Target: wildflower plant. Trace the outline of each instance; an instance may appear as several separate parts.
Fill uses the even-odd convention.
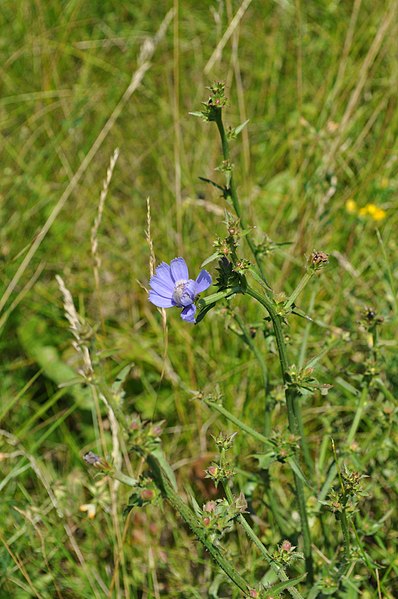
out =
[[[222,113],[227,104],[222,82],[210,86],[210,94],[201,111],[192,114],[217,127],[221,142],[222,160],[217,172],[223,183],[202,177],[203,181],[218,189],[226,202],[225,220],[226,234],[215,239],[213,253],[203,261],[202,267],[215,263],[215,292],[201,296],[213,283],[208,271],[202,269],[196,279],[190,279],[186,259],[178,257],[160,264],[150,279],[149,302],[160,308],[180,307],[182,320],[207,327],[209,312],[221,306],[233,325],[229,327],[252,351],[261,373],[264,386],[263,421],[254,429],[224,406],[222,395],[218,390],[190,392],[200,404],[219,414],[235,429],[231,432],[220,432],[213,437],[219,456],[209,463],[203,474],[223,496],[208,500],[201,509],[193,496],[182,498],[172,469],[163,451],[161,435],[165,424],[145,422],[138,416],[129,419],[123,414],[122,395],[103,385],[99,391],[111,413],[118,416],[131,454],[137,454],[146,470],[135,478],[121,472],[118,466],[89,452],[85,457],[87,463],[103,474],[129,486],[132,490],[125,509],[126,513],[150,504],[160,506],[163,500],[171,504],[221,569],[240,596],[251,597],[291,596],[297,599],[308,597],[312,599],[341,590],[356,553],[366,561],[366,554],[358,539],[355,522],[360,500],[366,496],[361,485],[364,474],[340,468],[340,459],[333,444],[334,462],[320,484],[313,448],[308,439],[301,408],[304,399],[308,402],[317,393],[325,397],[331,385],[321,385],[316,377],[316,364],[332,345],[327,345],[323,353],[306,364],[292,362],[288,354],[287,335],[289,325],[293,317],[309,318],[297,306],[301,293],[309,283],[317,280],[329,266],[329,256],[325,251],[315,250],[303,262],[303,275],[290,294],[275,291],[269,278],[266,261],[278,245],[261,233],[259,242],[245,216],[238,194],[229,144],[237,138],[247,123],[225,130]],[[313,529],[325,528],[324,518],[328,510],[334,514],[343,549],[342,555],[327,556],[331,567],[327,570],[314,556]],[[258,579],[257,571],[241,561],[237,568],[224,546],[237,526],[242,529],[262,561],[263,575]],[[271,545],[256,527],[250,503],[258,495],[262,496],[272,521],[276,522],[280,533],[279,542]],[[370,307],[362,314],[362,325],[372,337],[372,373],[367,367],[362,376],[368,390],[378,374],[377,363],[378,328],[382,321]],[[253,469],[253,486],[241,480],[239,462],[235,457],[237,432],[242,432],[241,448],[249,439],[258,445],[253,455],[259,466]],[[291,481],[285,492],[292,506],[292,516],[288,522],[283,519],[273,488],[273,468],[282,468]],[[261,311],[257,324],[245,322],[234,309],[234,301],[238,295],[245,302],[254,302]],[[366,394],[361,397],[347,440],[347,447],[352,446],[362,416]],[[270,385],[268,364],[270,359],[278,359],[280,376],[278,384]],[[260,331],[265,340],[272,342],[273,352],[265,357],[254,341]],[[274,418],[284,410],[288,425],[282,430]],[[80,328],[79,321],[69,317],[73,333]],[[97,380],[94,370],[86,380],[95,387]],[[87,348],[83,341],[78,350],[86,355]],[[247,499],[241,486],[248,490]]]

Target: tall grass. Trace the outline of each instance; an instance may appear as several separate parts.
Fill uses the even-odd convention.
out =
[[[257,591],[280,583],[261,546],[276,564],[290,555],[290,545],[304,550],[292,468],[280,452],[292,450],[275,337],[260,305],[241,295],[209,312],[197,327],[182,323],[176,310],[159,314],[147,299],[150,251],[146,242],[148,196],[151,209],[151,239],[157,263],[185,255],[193,274],[214,250],[213,241],[225,237],[224,208],[232,210],[218,189],[198,177],[224,185],[221,148],[216,126],[187,115],[200,109],[211,81],[224,80],[229,99],[224,118],[233,128],[250,119],[232,146],[230,155],[243,221],[255,246],[263,242],[262,268],[281,304],[295,292],[313,249],[328,252],[330,265],[304,287],[283,330],[289,359],[299,370],[309,366],[321,389],[300,399],[302,425],[308,445],[307,460],[300,449],[297,460],[309,487],[304,484],[305,505],[311,533],[314,582],[299,577],[308,569],[301,558],[282,569],[303,597],[394,597],[397,593],[396,437],[397,215],[396,3],[363,1],[275,2],[159,3],[4,1],[2,7],[0,130],[2,151],[1,229],[2,285],[0,324],[2,349],[0,567],[0,597],[234,597],[240,594],[174,509],[180,499],[198,519],[203,506],[225,496],[232,504],[243,491],[249,514],[235,515],[234,527],[222,537],[220,555]],[[124,417],[130,424],[136,415],[151,422],[165,420],[161,446],[177,482],[178,495],[171,507],[159,497],[169,491],[156,476],[156,460],[148,470],[121,433]],[[220,458],[212,437],[238,431],[227,458],[236,472],[232,499],[229,486],[216,488],[203,472]],[[87,347],[99,387],[81,379],[82,359],[74,347],[64,311],[65,288],[71,292],[79,325],[78,348]],[[153,473],[157,503],[123,512],[133,491],[124,483]],[[331,502],[348,500],[354,472],[364,476],[355,513],[330,512]],[[90,450],[118,471],[118,477],[102,476],[81,458]],[[98,200],[114,148],[121,149],[104,202]],[[244,237],[238,252],[255,263]],[[269,425],[265,425],[264,399],[273,406]],[[64,280],[63,298],[54,275]],[[215,263],[207,266],[216,279]]]

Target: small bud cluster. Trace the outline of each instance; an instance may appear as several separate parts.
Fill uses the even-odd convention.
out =
[[[232,446],[237,433],[228,434],[221,432],[217,435],[218,436],[213,438],[219,451],[219,462],[217,463],[213,462],[205,471],[206,478],[211,478],[217,488],[218,484],[231,478],[236,474],[226,458],[226,453]]]
[[[274,294],[274,299],[273,297],[275,312],[284,320],[285,316],[289,313],[290,310],[286,310],[285,305],[287,299],[286,294],[282,292]]]
[[[344,487],[345,494],[351,496],[366,496],[363,490],[363,486],[362,482],[367,476],[355,471],[351,471],[345,466],[341,474],[342,483]]]
[[[204,391],[199,391],[194,397],[194,399],[205,400],[216,403],[221,405],[223,401],[223,396],[217,384],[211,394],[207,394],[206,395]]]
[[[241,234],[240,220],[235,218],[227,212],[225,222],[227,230],[228,235],[224,238],[219,237],[213,244],[216,249],[221,257],[230,257],[234,263],[236,259],[236,250],[239,245],[239,241]]]
[[[269,465],[277,461],[284,464],[286,460],[294,455],[299,447],[299,437],[289,433],[283,433],[275,432],[270,440],[274,448],[263,454],[257,454],[256,456],[259,461],[259,464],[262,469],[267,469]]]
[[[335,514],[338,519],[341,513],[351,514],[356,512],[358,503],[361,497],[366,497],[367,495],[363,488],[362,480],[368,476],[350,470],[345,466],[340,475],[340,485],[332,489],[325,504],[329,510]]]
[[[285,568],[290,565],[294,562],[300,559],[303,559],[303,555],[299,552],[296,551],[296,547],[292,545],[290,541],[284,540],[278,548],[272,553],[272,557],[275,562],[282,567]]]
[[[215,82],[209,87],[210,95],[207,101],[202,103],[204,109],[202,112],[205,118],[205,120],[212,121],[216,120],[218,112],[225,106],[227,102],[227,98],[225,96],[225,84],[222,82]]]
[[[231,173],[233,169],[233,165],[231,161],[229,160],[223,160],[221,164],[214,170],[216,170],[222,173]]]
[[[126,514],[135,507],[142,507],[149,504],[153,504],[158,502],[160,498],[160,492],[153,480],[147,477],[141,477],[136,485],[133,490],[129,498],[128,503],[124,510]]]
[[[262,240],[257,244],[256,248],[257,254],[267,256],[277,249],[277,247],[285,244],[279,243],[275,243],[269,236],[265,235]]]
[[[316,271],[318,271],[322,269],[329,261],[329,255],[322,251],[316,251],[314,250],[311,255],[309,261],[311,270]]]
[[[319,586],[319,590],[328,595],[332,596],[338,589],[338,582],[331,577],[330,576],[326,576],[322,578],[321,578],[318,584]]]
[[[225,451],[231,448],[235,437],[237,435],[237,431],[231,434],[227,434],[220,431],[220,432],[216,437],[212,436],[219,450],[223,450]]]
[[[234,218],[231,214],[227,213],[225,222],[227,229],[227,236],[224,238],[219,237],[213,244],[221,258],[217,269],[220,273],[217,282],[220,291],[228,287],[239,286],[245,286],[245,281],[244,274],[250,268],[251,264],[247,259],[242,258],[238,258],[236,251],[239,245],[239,241],[241,236],[247,233],[241,229],[240,223],[240,219]]]
[[[245,259],[238,259],[235,264],[234,269],[236,272],[242,275],[250,268],[251,264],[249,260]]]
[[[226,185],[223,189],[223,193],[224,197],[228,197],[230,193],[230,187],[233,169],[234,167],[233,163],[229,160],[223,160],[221,163],[215,170],[220,172],[224,174],[225,178]]]
[[[212,542],[217,542],[223,535],[232,530],[234,520],[240,514],[247,513],[247,503],[242,492],[240,495],[234,498],[233,502],[230,505],[225,498],[209,501],[203,506],[201,516],[202,522],[208,532],[208,535]]]
[[[287,373],[287,383],[286,383],[288,387],[295,387],[300,393],[304,395],[313,392],[315,388],[319,387],[318,381],[314,378],[313,373],[314,372],[313,368],[308,368],[298,369],[296,365],[292,364]]]
[[[205,470],[205,478],[211,478],[213,481],[216,488],[218,487],[219,483],[227,480],[231,478],[235,475],[235,472],[226,461],[222,466],[221,464],[213,463]]]
[[[219,116],[221,109],[225,106],[227,102],[227,98],[225,96],[225,84],[222,82],[215,82],[208,88],[210,92],[210,96],[206,102],[202,102],[203,110],[199,112],[191,112],[190,114],[194,116],[200,117],[203,121],[216,121]]]
[[[160,438],[166,421],[161,421],[154,423],[147,421],[142,421],[138,415],[135,415],[132,420],[130,426],[130,439],[135,447],[139,448],[141,452],[150,451],[154,449],[160,442]]]
[[[374,309],[370,307],[366,307],[363,311],[360,318],[360,324],[367,330],[373,330],[377,326],[382,325],[384,321],[383,317],[377,314],[377,313]]]

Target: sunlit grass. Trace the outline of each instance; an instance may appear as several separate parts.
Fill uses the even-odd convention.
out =
[[[397,324],[397,61],[395,47],[397,24],[395,2],[251,2],[209,73],[204,69],[242,3],[230,0],[218,3],[173,2],[179,12],[169,24],[137,89],[122,106],[117,118],[111,119],[140,64],[139,53],[146,38],[155,35],[170,6],[154,3],[25,1],[2,3],[0,128],[2,160],[0,255],[3,309],[0,315],[2,360],[1,445],[1,586],[6,597],[233,597],[230,587],[172,510],[150,506],[122,517],[129,491],[122,488],[116,502],[109,487],[83,464],[85,451],[111,452],[110,421],[103,406],[94,402],[88,388],[75,384],[77,363],[54,275],[61,273],[101,357],[104,378],[111,383],[127,364],[131,368],[124,386],[126,414],[167,421],[163,443],[184,494],[195,492],[200,505],[214,493],[203,472],[216,454],[211,434],[235,428],[193,399],[189,391],[222,392],[225,408],[257,430],[263,432],[263,383],[254,355],[236,333],[238,327],[232,315],[213,312],[197,327],[182,326],[178,313],[168,311],[166,330],[160,314],[148,303],[149,251],[145,237],[148,196],[152,212],[151,234],[158,263],[184,254],[194,272],[213,251],[213,241],[224,232],[224,198],[198,177],[212,178],[222,185],[219,142],[214,126],[188,115],[207,97],[205,87],[215,80],[225,80],[228,94],[227,123],[235,126],[250,118],[243,137],[234,144],[232,160],[241,200],[256,242],[266,233],[276,246],[263,262],[275,290],[290,295],[304,272],[307,257],[315,249],[330,253],[330,268],[301,295],[297,306],[317,323],[298,317],[289,321],[288,350],[300,366],[322,353],[315,367],[319,383],[332,385],[328,395],[302,401],[303,417],[320,487],[333,460],[330,438],[352,467],[368,475],[369,497],[363,500],[359,522],[372,563],[359,568],[359,578],[341,592],[344,598],[377,596],[376,570],[379,576],[381,597],[393,597],[397,594],[396,534],[396,398],[398,378],[395,331]],[[379,348],[381,371],[364,405],[355,439],[347,443],[359,404],[364,365],[372,351],[372,341],[358,322],[368,306],[384,317]],[[260,452],[255,441],[238,434],[234,447],[241,486],[248,497],[262,475],[252,455]],[[97,234],[100,264],[96,287],[90,238],[104,178],[115,147],[120,149]],[[275,546],[283,540],[279,523],[268,519],[261,486],[252,495],[259,533],[266,544]],[[240,533],[234,534],[229,551],[251,573],[262,572],[261,557]],[[281,519],[291,512],[290,472],[280,465],[272,472]],[[19,278],[14,278],[45,223],[71,184],[65,203]],[[279,369],[273,337],[253,339],[265,356],[272,381],[278,380]],[[282,385],[274,385],[273,428],[282,432],[286,424]],[[240,297],[235,303],[238,315],[251,325],[262,321],[263,313]],[[72,180],[108,122],[112,125],[75,185]],[[314,534],[332,537],[333,516],[327,515]],[[334,555],[316,553],[317,565],[326,564]],[[95,504],[95,518],[80,507]],[[286,522],[285,537],[292,533],[295,524]],[[124,452],[125,468],[135,469]]]

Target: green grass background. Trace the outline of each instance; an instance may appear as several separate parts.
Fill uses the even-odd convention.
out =
[[[232,590],[171,510],[151,507],[132,513],[126,526],[121,511],[129,495],[122,489],[116,507],[107,489],[81,461],[86,450],[101,451],[96,411],[86,388],[59,385],[73,379],[78,365],[54,275],[62,275],[80,313],[96,331],[95,349],[105,377],[111,382],[126,364],[133,364],[126,384],[125,411],[168,422],[163,444],[183,490],[194,488],[199,505],[212,493],[201,474],[215,450],[210,433],[235,430],[191,399],[186,389],[222,392],[227,409],[261,431],[264,395],[255,357],[231,330],[231,317],[221,311],[213,312],[196,328],[181,322],[177,311],[167,311],[168,327],[165,334],[159,312],[148,302],[149,252],[146,240],[146,198],[151,198],[152,236],[157,262],[184,255],[194,276],[224,228],[224,201],[216,190],[199,180],[199,175],[221,181],[219,140],[214,126],[188,115],[207,97],[206,86],[215,80],[225,80],[229,99],[225,118],[232,127],[251,119],[232,151],[241,200],[257,241],[265,233],[275,242],[290,242],[267,255],[264,264],[274,290],[291,293],[304,271],[306,257],[314,248],[330,253],[332,266],[300,296],[299,306],[328,327],[311,326],[301,319],[292,319],[288,330],[291,361],[303,364],[337,341],[315,366],[318,380],[333,387],[327,397],[317,396],[303,404],[305,424],[318,466],[318,482],[321,487],[331,455],[330,437],[342,451],[357,404],[365,362],[370,352],[368,335],[358,326],[361,310],[370,305],[384,317],[380,355],[382,388],[372,389],[348,463],[369,476],[359,522],[373,566],[360,563],[342,597],[376,597],[375,571],[380,573],[382,598],[398,594],[396,548],[398,359],[396,349],[398,263],[397,258],[398,120],[397,13],[395,3],[371,0],[251,1],[209,70],[208,63],[242,3],[233,0],[196,2],[19,0],[1,2],[0,80],[1,219],[0,238],[1,283],[5,299],[1,315],[1,428],[0,597],[231,597]],[[139,65],[140,48],[147,38],[155,35],[168,10],[175,12],[140,84],[122,109],[21,276],[14,277],[36,238],[119,103]],[[120,149],[99,232],[100,288],[95,292],[90,236],[109,159],[116,146]],[[259,349],[265,352],[277,404],[273,425],[279,431],[287,425],[273,341],[256,338]],[[263,576],[260,558],[239,533],[231,539],[230,553],[254,576]],[[238,434],[235,449],[248,494],[256,443]],[[275,470],[275,491],[283,515],[293,523],[289,471]],[[257,496],[262,538],[272,546],[284,539]],[[372,202],[387,212],[382,222],[347,212],[345,204],[352,197],[360,208]],[[331,555],[316,555],[321,569],[333,558],[339,531],[332,516],[326,516]],[[233,304],[246,322],[259,322],[263,314],[242,297]],[[97,515],[92,521],[78,507],[95,502]],[[109,444],[109,424],[103,412],[103,426]]]

